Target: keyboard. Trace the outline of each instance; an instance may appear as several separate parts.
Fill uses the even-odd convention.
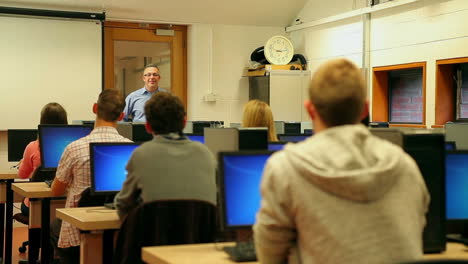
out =
[[[238,242],[237,241],[236,246],[228,246],[223,248],[224,251],[229,255],[231,259],[237,262],[257,261],[255,260],[257,260],[254,243],[253,241],[248,241],[250,242]]]

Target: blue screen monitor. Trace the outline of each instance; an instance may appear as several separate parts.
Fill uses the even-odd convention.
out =
[[[306,134],[298,134],[294,135],[290,134],[281,134],[277,136],[280,141],[291,142],[298,142],[303,141],[312,135]]]
[[[93,127],[85,125],[39,125],[39,142],[41,155],[42,167],[45,170],[53,170],[57,168],[59,162],[63,152],[67,145],[76,140],[86,136],[92,131]]]
[[[451,151],[452,150],[456,150],[456,142],[454,141],[446,141],[445,144],[445,150]]]
[[[273,152],[269,151],[243,151],[239,152],[219,152],[219,158],[220,172],[219,177],[221,200],[221,204],[223,219],[223,227],[228,229],[243,228],[252,226],[255,222],[256,214],[260,207],[261,196],[260,193],[260,184],[263,170],[267,160]]]
[[[271,151],[278,151],[282,150],[287,142],[278,141],[276,142],[269,142],[268,145],[268,150]]]
[[[204,144],[204,136],[202,135],[196,135],[190,134],[186,134],[187,137],[192,141],[196,141],[201,143]]]
[[[448,151],[446,155],[446,212],[447,220],[464,220],[468,221],[468,204],[467,200],[468,194],[468,151]]]
[[[139,145],[138,143],[117,142],[119,143],[90,143],[90,157],[91,179],[91,194],[101,194],[105,195],[110,194],[114,194],[121,190],[123,183],[127,177],[126,166],[133,152]]]

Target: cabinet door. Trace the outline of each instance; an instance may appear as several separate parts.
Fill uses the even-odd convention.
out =
[[[302,116],[303,100],[304,75],[309,73],[298,71],[271,71],[270,76],[270,105],[272,109],[275,121],[299,121],[303,120]]]

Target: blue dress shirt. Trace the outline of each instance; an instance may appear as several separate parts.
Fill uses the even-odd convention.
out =
[[[146,119],[144,111],[144,106],[146,102],[150,99],[153,93],[158,92],[167,92],[167,90],[158,87],[156,91],[152,93],[148,92],[145,87],[137,90],[131,93],[126,97],[125,102],[126,100],[126,105],[124,109],[124,115],[125,113],[124,121],[130,121],[129,116],[133,116],[133,122],[146,122]]]

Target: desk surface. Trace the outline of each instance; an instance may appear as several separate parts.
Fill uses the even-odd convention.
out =
[[[18,178],[18,172],[16,171],[10,170],[12,171],[4,171],[0,172],[0,180],[5,180],[14,179]]]
[[[229,264],[236,263],[228,258],[228,256],[222,249],[223,246],[229,245],[233,245],[233,243],[217,243],[219,244],[210,243],[208,244],[196,244],[188,245],[164,246],[146,247],[142,249],[142,260],[151,264],[170,264],[174,263],[181,264],[194,264],[198,263],[209,264]],[[452,243],[447,243],[447,250],[440,254],[428,254],[424,255],[424,259],[468,259],[468,248],[462,244]],[[256,262],[243,262],[246,263],[258,263]]]
[[[229,243],[222,243],[196,244],[188,245],[164,246],[146,247],[142,249],[142,258],[144,262],[152,264],[170,264],[174,263],[181,264],[193,264],[197,263],[210,264],[231,264],[237,262],[230,260],[227,254],[221,249],[225,246],[231,246],[235,244],[231,242]],[[246,264],[252,264],[258,262],[242,262]]]
[[[90,207],[68,208],[62,208],[56,210],[56,216],[61,219],[68,222],[79,229],[87,231],[93,230],[116,229],[120,229],[121,223],[116,211],[116,210],[109,209],[101,206],[102,207]]]
[[[25,183],[13,183],[12,186],[12,190],[17,193],[18,193],[24,197],[31,198],[42,198],[53,197],[51,190],[52,189],[48,187],[46,183],[42,182],[27,182]]]

